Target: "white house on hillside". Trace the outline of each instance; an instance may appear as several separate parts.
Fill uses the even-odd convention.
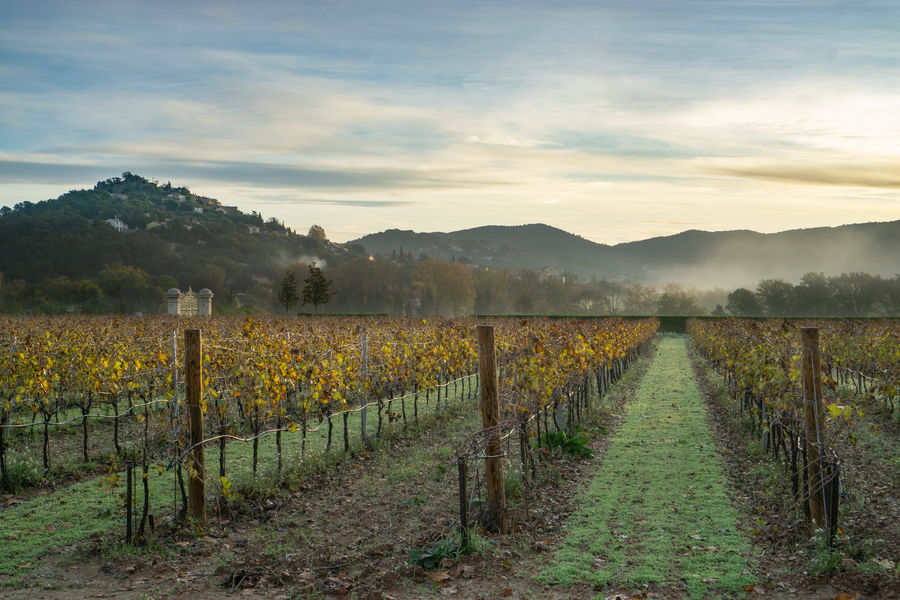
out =
[[[115,218],[105,220],[108,224],[114,228],[118,232],[124,232],[128,230],[128,225],[117,217],[113,217]]]

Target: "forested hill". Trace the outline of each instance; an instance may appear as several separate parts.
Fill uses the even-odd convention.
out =
[[[395,254],[400,251],[468,262],[504,269],[551,267],[560,272],[567,271],[581,276],[658,285],[671,282],[700,287],[735,287],[748,285],[765,278],[782,278],[795,282],[807,272],[820,272],[830,275],[853,272],[864,272],[891,277],[900,272],[900,225],[899,221],[794,230],[769,234],[746,231],[711,232],[692,230],[674,235],[615,245],[599,244],[543,224],[504,227],[490,226],[451,232],[418,233],[396,229],[368,235],[354,241],[374,253]]]
[[[297,234],[274,219],[265,220],[258,213],[246,214],[215,199],[194,194],[187,188],[157,183],[127,172],[122,176],[99,182],[93,189],[68,192],[56,199],[37,203],[26,202],[0,210],[0,279],[7,296],[28,295],[27,288],[53,279],[55,284],[74,288],[55,294],[81,306],[96,296],[108,303],[118,287],[127,300],[128,308],[158,310],[166,289],[173,287],[216,290],[218,304],[231,302],[233,293],[251,293],[267,280],[275,279],[286,266],[348,251],[321,239]],[[94,282],[102,285],[105,295],[91,288]],[[115,308],[97,305],[97,310]]]
[[[68,192],[57,199],[0,209],[0,312],[164,312],[166,289],[213,289],[217,314],[236,309],[261,312],[281,310],[278,285],[288,269],[302,282],[308,264],[317,261],[334,284],[328,310],[420,314],[447,314],[523,312],[567,313],[669,310],[679,314],[692,308],[654,300],[646,287],[662,288],[669,283],[702,289],[756,288],[758,282],[780,278],[797,283],[806,274],[836,277],[844,273],[867,273],[876,288],[889,278],[893,290],[900,281],[900,221],[851,225],[765,234],[748,231],[714,232],[694,231],[618,245],[599,244],[548,225],[488,226],[446,233],[418,233],[393,229],[344,244],[329,243],[322,227],[311,226],[307,235],[298,234],[273,218],[267,219],[167,183],[161,184],[128,172],[97,184],[93,189]],[[724,291],[714,298],[694,298],[705,311],[727,303]],[[896,312],[894,291],[878,310]],[[847,314],[865,314],[856,308]]]

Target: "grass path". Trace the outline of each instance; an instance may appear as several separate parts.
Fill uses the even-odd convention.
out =
[[[684,338],[663,337],[655,359],[640,384],[623,423],[611,441],[602,465],[585,494],[580,509],[568,520],[568,532],[552,563],[538,578],[546,582],[566,585],[591,584],[598,590],[648,585],[652,589],[681,589],[690,598],[737,597],[755,580],[748,570],[749,541],[737,528],[737,517],[722,483],[723,475],[712,437],[704,419],[704,405],[687,356]]]
[[[97,476],[28,498],[0,510],[0,597],[5,587],[18,585],[27,580],[48,556],[75,558],[79,550],[90,537],[100,533],[112,548],[120,543],[124,535],[124,474],[120,474],[118,484],[111,488],[105,477]],[[450,385],[442,395],[439,413],[433,393],[427,407],[423,392],[417,403],[422,426],[441,422],[464,406],[477,406],[477,393],[469,399],[466,387]],[[174,470],[159,475],[155,466],[150,467],[149,480],[151,511],[158,518],[174,514],[177,504]],[[237,489],[254,483],[251,466],[252,443],[230,443],[227,448],[228,476]],[[272,487],[275,476],[275,437],[269,436],[260,440],[258,485]],[[218,447],[210,444],[206,449],[207,485],[208,500],[221,489],[218,478]],[[299,432],[283,434],[282,440],[285,468],[301,464],[301,436]],[[322,426],[318,431],[309,433],[306,446],[308,460],[322,459],[325,455],[328,427]],[[385,436],[415,435],[412,412],[412,399],[407,399],[406,406],[411,432],[404,435],[401,422],[390,423],[384,418]],[[339,457],[343,455],[343,425],[340,418],[335,418],[331,454]],[[356,448],[360,443],[360,413],[351,413],[348,421],[349,439]],[[369,412],[367,427],[370,436],[374,435],[377,425],[377,416]],[[141,486],[136,485],[137,518],[139,518],[143,499]],[[394,399],[392,409],[395,413],[401,410],[401,402]]]

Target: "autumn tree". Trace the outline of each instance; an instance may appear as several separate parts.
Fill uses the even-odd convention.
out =
[[[635,315],[646,315],[653,314],[656,310],[659,297],[659,293],[654,287],[635,284],[628,291],[626,299],[626,312]]]
[[[307,237],[321,245],[325,243],[327,240],[326,234],[324,228],[319,225],[315,224],[310,227],[308,232]]]
[[[510,276],[508,272],[481,267],[476,267],[470,270],[475,294],[474,305],[474,313],[479,314],[503,314],[509,312],[511,308],[510,293]]]
[[[453,315],[470,314],[474,305],[475,292],[471,274],[466,266],[457,262],[450,262],[429,258],[417,264],[411,274],[413,288],[420,302],[420,311],[424,314],[442,314]]]

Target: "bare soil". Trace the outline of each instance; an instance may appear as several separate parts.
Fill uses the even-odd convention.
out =
[[[447,562],[431,572],[407,563],[410,550],[452,535],[458,525],[457,481],[452,449],[471,433],[472,415],[453,414],[418,436],[397,440],[374,452],[357,454],[301,483],[297,491],[274,499],[245,502],[237,514],[221,513],[212,515],[208,532],[201,536],[160,525],[149,549],[126,552],[98,537],[89,549],[63,548],[38,565],[27,585],[17,589],[0,589],[0,596],[17,599],[126,598],[308,598],[410,599],[447,597],[478,598],[590,599],[599,593],[587,586],[568,588],[541,585],[533,580],[537,571],[549,562],[563,537],[565,520],[577,507],[579,493],[602,465],[607,438],[612,435],[649,359],[641,359],[631,373],[604,398],[595,422],[609,432],[590,441],[596,453],[590,460],[547,457],[538,466],[538,481],[513,505],[513,531],[505,537],[482,531],[478,537],[487,541],[485,551]],[[781,536],[753,536],[763,581],[747,595],[751,597],[838,599],[899,597],[896,578],[847,572],[817,577],[806,575],[803,549],[785,541],[803,539],[802,527],[784,517]],[[774,499],[758,492],[762,483],[754,479],[754,466],[744,450],[744,432],[725,419],[715,403],[710,384],[699,370],[698,380],[710,399],[709,421],[732,477],[729,483],[746,532],[756,528],[755,520]],[[895,501],[883,516],[900,523],[900,513],[896,513],[897,482],[873,478],[870,494]],[[606,593],[608,598],[684,598],[682,589],[637,589]],[[859,535],[895,530],[860,516]],[[862,464],[860,470],[879,467]]]
[[[487,550],[454,561],[447,560],[432,572],[408,564],[410,550],[452,535],[458,527],[458,487],[452,450],[472,432],[472,417],[456,414],[414,438],[397,440],[373,453],[360,453],[302,483],[297,492],[281,498],[244,503],[239,513],[213,515],[208,532],[201,536],[158,527],[156,544],[143,551],[122,552],[100,538],[88,549],[64,549],[44,559],[23,588],[3,590],[6,598],[219,598],[225,595],[274,598],[411,598],[455,596],[466,598],[512,597],[523,598],[592,598],[593,590],[555,590],[532,581],[536,566],[546,562],[561,538],[566,517],[576,506],[577,492],[601,463],[606,436],[597,436],[591,443],[596,456],[580,460],[547,456],[538,462],[538,481],[512,505],[513,532],[504,537],[481,530],[476,537],[484,542]],[[630,374],[603,399],[593,421],[611,434],[639,374]],[[647,359],[638,363],[637,369],[646,368]]]
[[[708,403],[707,420],[722,450],[721,454],[726,464],[733,498],[743,518],[742,529],[751,533],[762,581],[754,593],[775,597],[849,600],[863,598],[900,598],[900,577],[883,572],[865,572],[859,569],[860,560],[851,557],[851,551],[860,544],[868,547],[859,549],[870,559],[896,559],[900,545],[900,483],[896,467],[890,463],[898,455],[886,456],[871,453],[861,446],[843,445],[837,451],[842,460],[842,480],[845,493],[840,505],[839,522],[846,541],[837,545],[836,571],[816,575],[811,568],[813,557],[822,553],[821,541],[816,540],[790,496],[787,475],[775,482],[760,476],[759,461],[773,462],[770,455],[753,457],[747,450],[747,432],[722,403],[721,390],[714,373],[708,371],[700,358],[693,355],[695,374]],[[898,441],[897,431],[885,433]],[[781,467],[774,463],[772,469],[777,472]]]

